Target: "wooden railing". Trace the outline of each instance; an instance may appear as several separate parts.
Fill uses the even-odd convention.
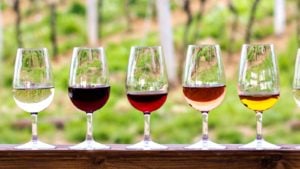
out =
[[[225,150],[189,150],[183,149],[183,145],[170,145],[168,150],[141,151],[131,150],[126,150],[124,145],[112,145],[112,150],[94,150],[90,151],[86,150],[70,150],[65,146],[59,146],[54,150],[17,150],[13,148],[13,145],[0,145],[0,168],[7,169],[154,169],[158,168],[165,169],[192,169],[196,168],[205,169],[296,169],[300,168],[300,150],[296,150],[294,145],[281,145],[284,147],[279,150],[241,150],[237,149],[238,145],[228,145],[229,148]]]

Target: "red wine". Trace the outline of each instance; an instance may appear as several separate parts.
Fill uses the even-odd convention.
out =
[[[166,100],[167,96],[167,92],[128,92],[127,95],[127,97],[132,106],[141,111],[145,113],[150,113],[158,109],[163,105]]]
[[[73,104],[79,109],[88,113],[91,113],[99,109],[104,106],[107,101],[109,97],[110,90],[110,86],[97,86],[95,87],[84,88],[74,87],[70,87],[68,88],[69,94],[69,96]]]
[[[183,88],[183,92],[187,101],[191,106],[200,111],[209,111],[216,107],[221,103],[224,98],[225,94],[225,85],[217,85],[215,86],[204,86],[194,87],[184,86]]]

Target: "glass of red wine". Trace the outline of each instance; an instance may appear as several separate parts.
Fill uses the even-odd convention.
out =
[[[168,89],[168,82],[167,77],[162,50],[161,46],[145,46],[143,47],[132,47],[131,49],[129,61],[126,81],[126,85],[127,97],[132,106],[144,114],[144,135],[143,140],[133,145],[126,147],[129,149],[149,150],[156,149],[166,149],[168,146],[161,145],[152,141],[150,134],[150,116],[152,112],[160,108],[165,102],[167,97]]]
[[[220,105],[224,98],[225,94],[225,78],[223,66],[221,58],[221,54],[219,45],[210,45],[207,44],[203,45],[189,45],[188,47],[184,71],[183,78],[183,92],[186,100],[190,106],[202,113],[202,136],[201,140],[184,148],[191,149],[201,149],[205,150],[210,149],[225,149],[226,147],[222,145],[213,142],[209,140],[208,131],[208,115],[210,111]]]
[[[31,113],[32,123],[32,139],[27,143],[14,147],[17,149],[52,149],[56,147],[43,142],[39,141],[38,136],[37,124],[38,120],[37,117],[39,112],[43,110],[49,106],[53,99],[54,95],[54,85],[52,76],[51,65],[49,60],[48,53],[46,48],[18,48],[17,53],[15,64],[13,83],[13,96],[16,103],[20,108],[27,112]]]
[[[94,112],[104,106],[108,99],[110,91],[109,78],[106,59],[103,47],[96,48],[76,47],[73,51],[71,66],[70,68],[69,85],[68,89],[69,97],[74,105],[79,109],[86,112],[87,118],[87,132],[85,141],[79,144],[70,147],[70,149],[108,149],[111,147],[99,143],[94,140],[93,135],[92,117]]]

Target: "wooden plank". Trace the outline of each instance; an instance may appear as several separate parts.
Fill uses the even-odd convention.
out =
[[[300,150],[296,150],[294,145],[285,145],[281,150],[241,150],[237,149],[238,145],[229,145],[229,148],[225,150],[189,150],[183,149],[183,145],[170,145],[169,150],[158,150],[146,151],[126,150],[124,145],[112,145],[112,150],[68,150],[67,146],[61,146],[54,150],[14,150],[12,145],[0,145],[0,168],[11,169],[29,168],[34,169],[85,169],[150,169],[154,168],[169,169],[189,169],[194,168],[217,169],[292,169],[300,168]]]

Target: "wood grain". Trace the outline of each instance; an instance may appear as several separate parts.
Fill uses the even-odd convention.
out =
[[[13,148],[13,145],[0,145],[0,168],[11,169],[68,169],[157,169],[191,169],[195,168],[212,169],[296,169],[300,168],[300,150],[296,150],[294,145],[283,145],[283,148],[279,150],[239,150],[237,145],[228,145],[229,148],[225,150],[187,150],[183,149],[184,145],[168,145],[171,147],[167,150],[159,150],[145,151],[127,150],[125,149],[126,145],[112,145],[112,150],[69,150],[67,146],[60,146],[54,150],[17,150]]]

